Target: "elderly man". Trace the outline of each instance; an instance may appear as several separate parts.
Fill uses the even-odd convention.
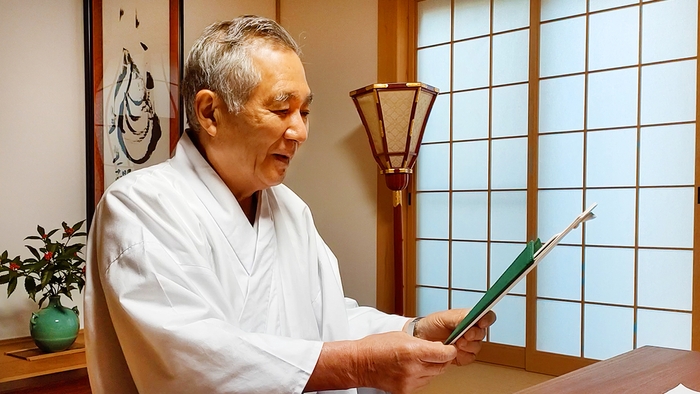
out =
[[[88,371],[94,393],[299,393],[303,391],[344,390],[366,387],[402,393],[421,387],[451,363],[464,364],[473,361],[487,328],[496,318],[490,313],[453,346],[441,343],[465,314],[463,309],[435,313],[417,321],[363,307],[344,297],[336,259],[316,231],[309,209],[293,192],[281,184],[291,160],[307,136],[307,119],[312,98],[296,44],[286,31],[269,19],[249,16],[210,25],[194,45],[187,61],[182,88],[190,129],[181,137],[174,157],[164,163],[127,175],[109,187],[97,208],[88,244],[89,276],[85,300]]]

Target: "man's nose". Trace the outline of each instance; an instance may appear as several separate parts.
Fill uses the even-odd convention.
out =
[[[305,142],[308,136],[308,121],[300,112],[296,112],[292,117],[292,122],[288,127],[285,133],[285,137],[290,140],[296,141],[299,145]]]

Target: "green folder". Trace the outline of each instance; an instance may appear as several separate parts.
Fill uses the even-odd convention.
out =
[[[489,311],[491,306],[495,305],[517,282],[523,275],[534,263],[534,254],[542,245],[538,238],[534,241],[530,241],[516,259],[487,291],[455,329],[445,342],[447,344],[452,344],[465,332],[471,327]]]
[[[444,344],[453,344],[470,328],[474,325],[524,277],[573,229],[579,226],[579,224],[596,217],[592,212],[597,204],[593,204],[581,214],[563,231],[555,235],[543,245],[539,238],[528,242],[523,250],[505,271],[489,289],[456,327],[447,339]]]

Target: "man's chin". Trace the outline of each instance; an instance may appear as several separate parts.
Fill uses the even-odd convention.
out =
[[[270,187],[276,186],[282,184],[284,180],[286,175],[286,171],[274,177],[270,177],[267,181],[266,184]]]

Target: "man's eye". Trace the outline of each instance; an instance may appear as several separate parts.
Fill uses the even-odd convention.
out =
[[[308,117],[308,116],[310,113],[310,111],[308,110],[302,110],[301,112],[300,110],[302,117]]]
[[[273,113],[280,115],[286,115],[289,111],[289,109],[278,109],[276,110],[272,110]]]

